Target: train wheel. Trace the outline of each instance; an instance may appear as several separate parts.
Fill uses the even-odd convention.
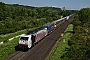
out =
[[[22,47],[22,51],[25,52],[25,47]]]
[[[23,48],[26,50],[24,51],[28,51],[28,47]]]

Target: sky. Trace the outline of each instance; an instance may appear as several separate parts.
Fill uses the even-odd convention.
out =
[[[39,7],[50,6],[51,8],[51,6],[60,8],[63,7],[64,7],[68,10],[80,10],[81,8],[85,8],[89,7],[90,9],[90,0],[0,0],[0,2],[2,2],[8,4],[16,4],[23,5],[32,6]]]

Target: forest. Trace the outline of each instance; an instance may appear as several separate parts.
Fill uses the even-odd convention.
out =
[[[6,4],[2,2],[0,2],[0,35],[5,34],[12,33],[20,30],[34,28],[32,27],[37,27],[41,26],[46,23],[48,22],[52,22],[53,21],[61,18],[61,16],[66,16],[76,12],[75,10],[68,10],[64,11],[60,9],[62,8],[50,7],[45,6],[47,7],[39,7],[27,6],[16,4]]]
[[[68,46],[69,44],[70,48],[68,48],[64,51],[66,52],[61,58],[64,60],[90,60],[90,8],[82,8],[76,15],[76,16],[72,23],[74,28],[73,29],[72,35],[69,41],[68,42]]]

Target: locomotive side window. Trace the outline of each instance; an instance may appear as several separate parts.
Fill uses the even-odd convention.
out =
[[[28,37],[21,37],[20,40],[23,40],[28,41]]]

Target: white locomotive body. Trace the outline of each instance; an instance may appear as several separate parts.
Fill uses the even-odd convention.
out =
[[[32,48],[30,47],[34,46],[34,44],[41,40],[43,38],[47,35],[47,30],[45,29],[39,28],[32,31],[27,32],[29,33],[23,34],[21,35],[19,41],[19,48],[21,48],[22,49],[23,47],[23,50],[27,48]]]

